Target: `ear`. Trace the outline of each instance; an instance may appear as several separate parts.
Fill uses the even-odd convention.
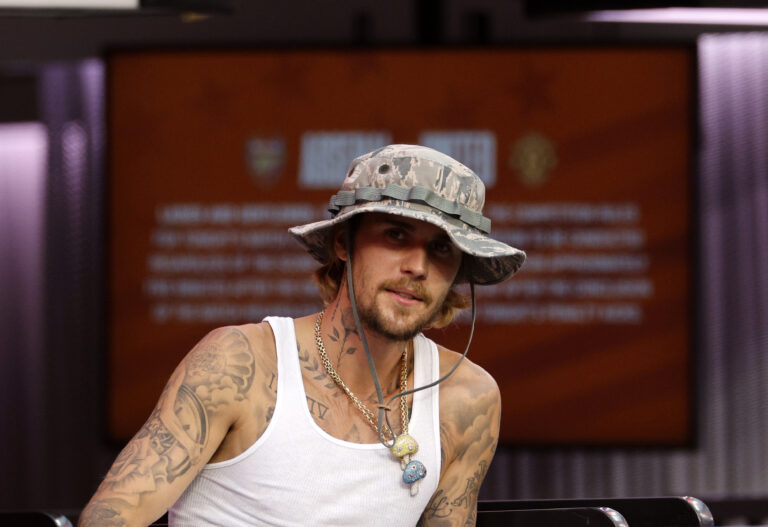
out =
[[[346,238],[346,229],[349,227],[345,225],[340,228],[336,228],[332,234],[333,242],[333,249],[335,254],[341,261],[345,262],[347,261]]]

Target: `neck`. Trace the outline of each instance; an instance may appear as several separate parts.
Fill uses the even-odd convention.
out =
[[[349,300],[343,290],[333,302],[326,307],[321,329],[321,333],[330,361],[339,374],[352,390],[364,397],[375,392],[363,343],[357,327]],[[370,352],[373,358],[380,384],[385,396],[399,391],[399,380],[402,354],[409,341],[394,340],[383,336],[362,325]]]

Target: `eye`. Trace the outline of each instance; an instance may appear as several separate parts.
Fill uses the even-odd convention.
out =
[[[385,231],[385,236],[389,239],[393,241],[403,241],[406,236],[405,230],[398,228],[390,228]]]
[[[454,246],[449,239],[439,239],[432,242],[432,249],[435,253],[439,255],[443,255],[447,256],[452,254],[454,250]]]

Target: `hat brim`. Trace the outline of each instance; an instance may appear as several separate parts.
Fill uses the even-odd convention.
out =
[[[406,217],[428,222],[443,229],[455,245],[469,257],[465,258],[460,281],[470,281],[479,285],[489,285],[501,282],[509,278],[519,270],[526,258],[525,252],[493,239],[478,230],[468,226],[459,220],[429,206],[417,203],[394,200],[384,200],[375,202],[367,202],[344,208],[338,215],[333,218],[290,228],[289,232],[302,244],[315,259],[322,263],[327,261],[328,238],[334,226],[344,222],[357,214],[377,212]]]

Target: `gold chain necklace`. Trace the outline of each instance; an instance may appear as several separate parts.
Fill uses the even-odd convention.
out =
[[[347,386],[333,367],[328,357],[321,334],[321,323],[325,312],[320,312],[316,320],[315,327],[315,338],[318,351],[322,362],[328,374],[352,401],[354,405],[363,415],[370,426],[377,434],[379,433],[378,420],[376,416]],[[403,392],[407,390],[408,363],[407,361],[407,343],[402,355],[402,361],[400,376],[400,391]],[[401,423],[403,434],[407,434],[408,424],[407,397],[401,395],[400,402]],[[382,430],[388,436],[384,439],[393,439],[393,435],[390,429]]]
[[[418,443],[408,432],[407,397],[401,394],[400,399],[402,434],[395,437],[393,430],[387,429],[387,440],[394,439],[390,451],[400,461],[403,472],[402,481],[409,486],[411,496],[416,496],[419,486],[418,482],[426,476],[426,469],[420,461],[413,459],[413,455],[418,451]],[[318,315],[315,324],[315,338],[318,351],[327,373],[352,401],[355,406],[359,409],[375,432],[379,435],[378,419],[349,388],[334,369],[328,357],[321,334],[321,325],[325,311],[321,311]],[[402,362],[400,380],[400,391],[404,393],[407,389],[407,343],[402,356]]]

